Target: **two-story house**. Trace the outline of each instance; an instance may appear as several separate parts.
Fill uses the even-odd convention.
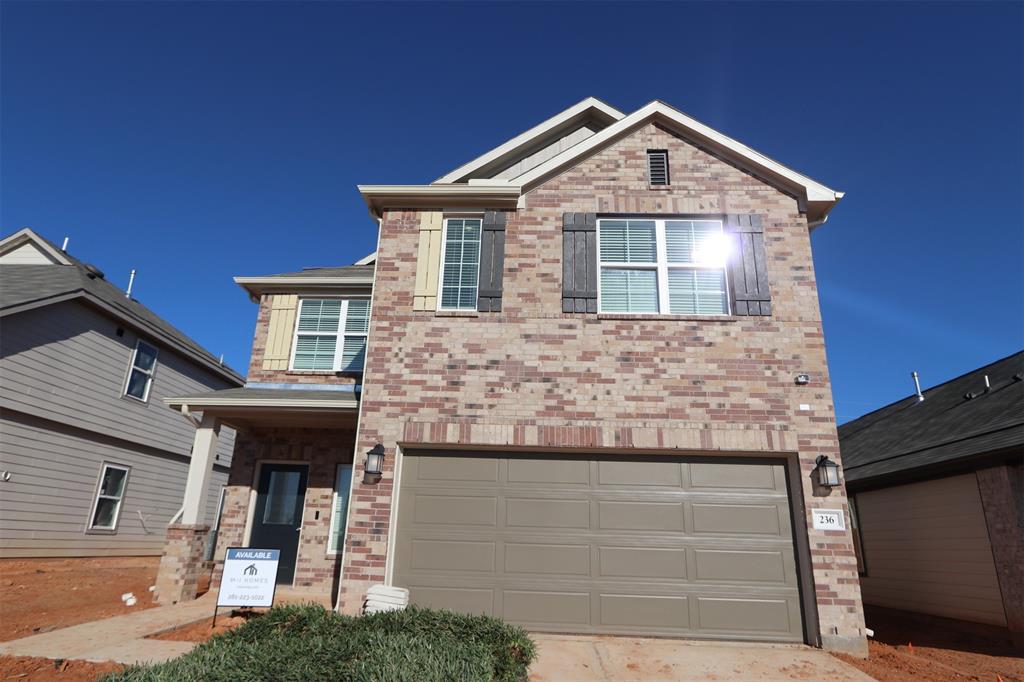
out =
[[[181,510],[195,427],[162,400],[180,393],[240,386],[243,378],[194,341],[106,279],[98,268],[84,263],[26,227],[0,241],[0,556],[13,557],[161,555],[167,525]],[[233,448],[233,432],[225,428],[207,480],[203,506],[196,508],[191,522],[215,526],[221,489],[226,482]]]
[[[414,604],[489,614],[541,631],[804,642],[837,650],[866,652],[861,599],[844,492],[809,234],[843,196],[658,101],[628,114],[589,98],[429,184],[359,187],[379,227],[377,253],[354,266],[237,280],[261,303],[248,385],[241,389],[178,397],[171,404],[205,412],[192,467],[202,467],[212,431],[222,420],[240,428],[217,554],[229,546],[280,547],[286,555],[278,581],[316,593],[331,592],[340,611],[357,613],[375,583],[406,587]],[[189,582],[203,527],[181,525],[169,537],[164,569],[167,584]]]

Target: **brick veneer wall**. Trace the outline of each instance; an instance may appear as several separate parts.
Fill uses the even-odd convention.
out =
[[[977,470],[977,476],[980,493],[993,553],[994,563],[1002,597],[1007,626],[1018,650],[1024,653],[1024,466],[1017,463]]]
[[[264,354],[266,348],[270,323],[272,295],[265,294],[261,296],[254,336],[249,369],[247,375],[247,382],[306,384],[360,384],[362,374],[350,372],[313,371],[269,370],[263,368]]]
[[[356,485],[350,519],[340,604],[345,612],[357,612],[367,586],[384,580],[396,444],[439,443],[630,451],[798,452],[809,527],[811,507],[848,508],[844,489],[820,490],[812,485],[811,473],[818,454],[840,459],[807,222],[792,197],[654,125],[647,125],[525,195],[525,206],[507,217],[503,312],[451,315],[412,311],[419,221],[417,210],[388,210],[382,220],[357,453],[380,441],[388,449],[384,480],[374,486]],[[561,314],[561,214],[568,212],[671,214],[759,213],[763,218],[773,301],[772,317],[704,318]],[[808,531],[821,634],[826,647],[865,653],[863,615],[852,539],[847,531]],[[669,149],[672,186],[649,188],[645,175],[646,149]],[[796,373],[810,373],[810,386],[795,386]]]
[[[276,428],[272,429],[256,429],[239,433],[236,440],[233,464],[225,493],[223,510],[215,555],[214,585],[219,584],[227,547],[244,546],[246,528],[252,491],[256,484],[255,478],[257,463],[261,460],[306,462],[310,464],[294,582],[294,588],[322,595],[333,594],[340,571],[338,555],[327,554],[337,464],[353,462],[354,430],[296,428],[292,429]]]
[[[210,530],[209,525],[172,524],[167,527],[164,550],[158,569],[156,581],[155,598],[158,603],[165,605],[196,599],[199,578],[204,569],[204,556]]]

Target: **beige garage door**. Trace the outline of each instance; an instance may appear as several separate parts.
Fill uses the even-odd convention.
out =
[[[404,456],[401,474],[394,584],[410,589],[413,604],[494,615],[538,631],[689,636],[706,638],[802,641],[802,626],[785,468],[782,462],[686,458],[608,459],[549,457],[540,455],[415,453]]]

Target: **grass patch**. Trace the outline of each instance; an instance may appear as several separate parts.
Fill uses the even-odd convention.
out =
[[[411,607],[402,611],[354,617],[340,615],[316,605],[292,605],[276,607],[230,632],[218,635],[183,656],[161,664],[135,666],[104,678],[108,682],[178,682],[189,679],[234,682],[257,680],[342,680],[354,682],[480,680],[511,682],[525,679],[528,667],[535,657],[534,643],[521,628],[511,626],[498,619]]]

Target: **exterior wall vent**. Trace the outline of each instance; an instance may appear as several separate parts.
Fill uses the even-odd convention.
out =
[[[663,186],[669,184],[668,150],[648,150],[647,155],[649,182],[651,186]]]

